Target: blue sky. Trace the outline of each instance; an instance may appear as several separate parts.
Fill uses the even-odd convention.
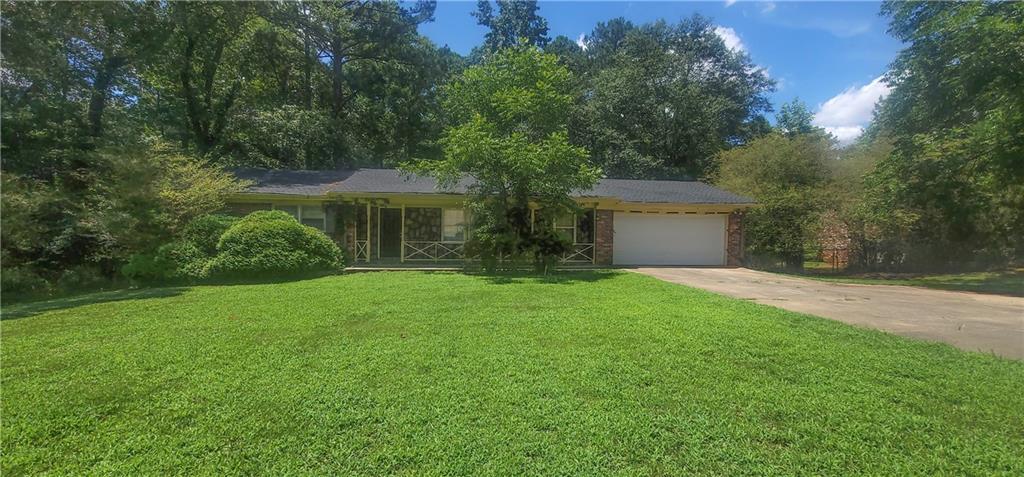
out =
[[[879,2],[776,2],[738,0],[706,2],[602,2],[584,1],[540,2],[540,14],[548,20],[550,37],[562,35],[575,39],[590,33],[596,23],[621,16],[638,24],[663,19],[672,23],[697,12],[712,19],[727,45],[744,50],[779,83],[778,90],[770,96],[775,107],[798,97],[816,111],[816,123],[830,130],[844,142],[851,140],[870,119],[874,103],[888,92],[887,86],[878,80],[901,47],[900,42],[886,34],[887,19],[878,15]],[[439,45],[446,45],[463,55],[483,41],[486,28],[479,26],[470,14],[475,9],[476,1],[457,2],[439,1],[435,15],[435,21],[421,26],[420,31]]]

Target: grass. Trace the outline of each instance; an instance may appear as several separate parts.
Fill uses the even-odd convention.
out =
[[[809,270],[799,276],[809,278],[843,283],[915,286],[947,290],[1018,296],[1024,296],[1024,269],[1012,269],[1003,271],[961,273],[957,274],[909,274],[887,273],[870,273],[850,275],[843,275],[828,271]]]
[[[2,474],[288,474],[409,475],[612,474],[616,475],[741,474],[1023,474],[1024,470],[1024,363],[898,337],[673,285],[633,273],[579,272],[548,278],[471,276],[453,273],[385,272],[356,274],[277,284],[198,287],[5,307],[2,325]]]

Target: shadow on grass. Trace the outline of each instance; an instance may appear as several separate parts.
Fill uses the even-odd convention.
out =
[[[321,278],[335,274],[328,272],[316,272],[284,275],[274,277],[258,276],[247,277],[243,276],[204,280],[192,283],[179,281],[149,283],[140,288],[127,288],[119,290],[101,291],[82,291],[81,293],[34,299],[17,300],[2,304],[0,311],[0,320],[4,321],[28,317],[49,311],[71,308],[96,303],[177,296],[186,291],[192,286],[232,286],[289,283]]]
[[[86,294],[33,302],[28,302],[10,305],[4,305],[0,313],[0,320],[5,321],[29,317],[45,312],[65,309],[92,304],[142,299],[171,297],[179,295],[189,289],[186,287],[166,287],[160,288],[122,290],[90,293]]]

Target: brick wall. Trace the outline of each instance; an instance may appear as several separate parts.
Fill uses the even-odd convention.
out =
[[[743,266],[743,261],[744,240],[742,219],[743,217],[743,212],[734,212],[729,214],[727,225],[727,266]]]
[[[613,210],[596,210],[595,239],[595,259],[597,265],[611,265],[613,261],[613,252],[614,226],[613,222],[614,214]]]

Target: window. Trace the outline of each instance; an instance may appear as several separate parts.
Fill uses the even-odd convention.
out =
[[[465,218],[465,212],[461,209],[444,209],[442,223],[442,241],[460,242],[465,240],[465,233],[466,229]]]
[[[295,205],[275,205],[273,210],[278,210],[283,211],[291,215],[298,220],[300,219],[299,212],[299,206]]]
[[[304,205],[301,207],[300,222],[305,225],[316,228],[322,231],[326,231],[325,222],[325,214],[322,206]]]
[[[555,219],[552,226],[557,233],[572,243],[583,244],[590,244],[594,243],[594,210],[585,210],[579,214],[566,214]]]
[[[569,214],[558,217],[555,221],[554,225],[555,231],[561,235],[567,240],[575,244],[575,220],[573,215]]]
[[[296,218],[301,223],[308,226],[313,227],[326,232],[326,215],[322,205],[284,205],[274,204],[273,209],[283,211]]]

